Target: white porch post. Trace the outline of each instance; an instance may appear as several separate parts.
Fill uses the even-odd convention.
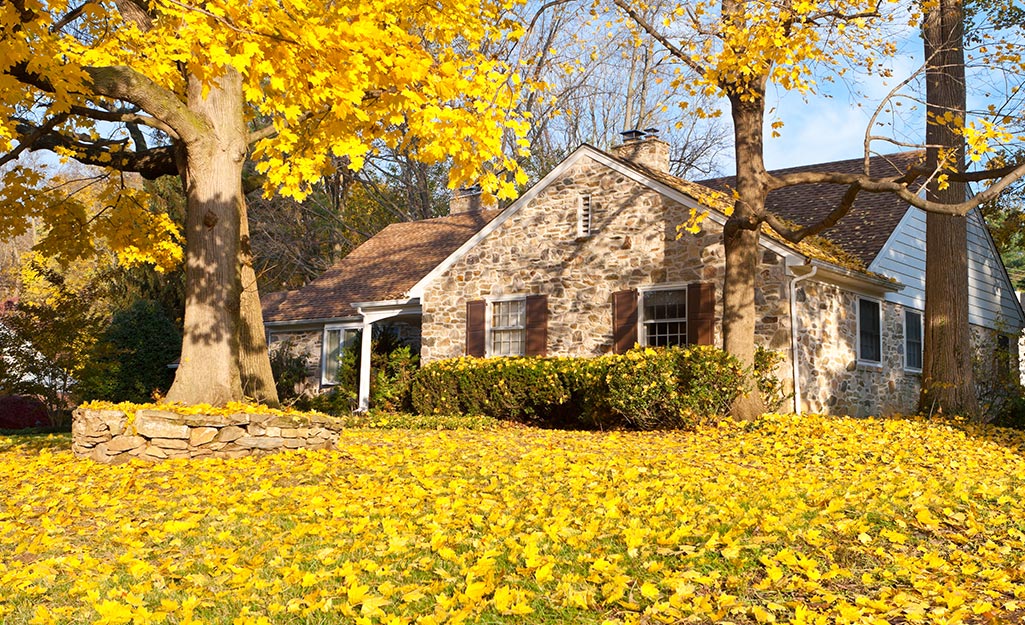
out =
[[[362,330],[358,392],[358,412],[366,412],[369,408],[371,373],[372,343],[373,327],[375,323],[386,320],[404,316],[408,317],[421,315],[421,309],[418,300],[414,299],[366,302],[352,304],[362,319]]]
[[[370,383],[372,348],[372,335],[373,323],[365,315],[362,331],[360,365],[359,376],[358,399],[358,412],[366,412],[369,408]]]

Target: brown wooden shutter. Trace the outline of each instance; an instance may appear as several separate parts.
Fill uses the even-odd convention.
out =
[[[476,301],[468,301],[466,305],[466,355],[470,356],[481,357],[485,356],[485,302],[481,300]]]
[[[613,293],[613,351],[618,354],[624,353],[631,349],[638,340],[637,333],[638,311],[637,307],[638,301],[638,295],[636,290],[627,290]]]
[[[695,283],[687,286],[688,343],[700,345],[712,345],[714,341],[715,307],[715,283]]]
[[[546,295],[532,295],[526,297],[526,333],[525,356],[545,356],[547,347],[548,299]]]

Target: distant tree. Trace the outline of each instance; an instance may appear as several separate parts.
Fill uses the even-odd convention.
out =
[[[531,77],[549,86],[546,90],[531,92],[523,101],[523,109],[530,113],[533,122],[529,135],[531,155],[523,162],[534,181],[544,175],[582,142],[604,149],[621,141],[621,132],[634,129],[656,128],[673,147],[670,160],[672,174],[684,177],[708,177],[717,173],[727,163],[731,140],[730,129],[717,118],[697,116],[689,109],[681,109],[679,102],[687,90],[677,79],[677,68],[672,55],[652,40],[638,40],[635,32],[625,23],[610,23],[595,15],[587,3],[545,3],[543,10],[525,15],[523,21],[529,24],[528,33],[517,51]],[[666,8],[667,2],[645,3],[642,13],[654,15]],[[536,5],[527,5],[527,9],[536,9]]]
[[[115,314],[91,349],[89,366],[82,374],[76,393],[83,400],[99,399],[117,402],[147,402],[166,393],[174,376],[170,365],[180,356],[181,336],[174,323],[156,301],[137,300],[130,308]]]
[[[52,414],[59,414],[67,408],[72,397],[77,380],[89,368],[91,351],[107,320],[107,290],[109,282],[102,272],[74,276],[70,278],[53,265],[35,256],[22,267],[33,285],[23,292],[18,302],[0,312],[0,322],[6,329],[0,337],[0,348],[6,362],[8,384],[16,377],[21,379],[17,392],[41,397]]]

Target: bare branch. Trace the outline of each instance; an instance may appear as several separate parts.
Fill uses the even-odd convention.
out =
[[[671,41],[651,25],[639,12],[635,10],[627,0],[614,0],[616,6],[622,10],[650,36],[662,45],[677,59],[685,64],[699,74],[705,74],[704,69]]]
[[[87,0],[75,8],[61,18],[51,26],[50,31],[52,33],[58,32],[71,23],[78,19],[81,15],[86,7],[94,1],[92,0]]]
[[[775,176],[769,175],[769,190],[802,184],[813,184],[826,183],[856,185],[863,191],[873,193],[891,193],[899,197],[911,205],[930,213],[963,216],[980,205],[993,200],[1012,184],[1025,176],[1025,162],[1013,167],[1007,175],[999,176],[1000,172],[1007,169],[978,172],[963,175],[967,180],[976,181],[999,178],[997,182],[964,202],[951,204],[927,200],[909,186],[920,177],[921,170],[913,168],[901,176],[882,178],[873,178],[864,174],[847,174],[835,172],[798,172]],[[956,174],[950,173],[951,180]]]
[[[807,237],[815,235],[833,226],[851,210],[861,188],[858,184],[852,184],[848,188],[838,205],[822,220],[815,224],[798,228],[792,228],[775,214],[769,211],[763,220],[778,234],[791,243],[798,243]]]

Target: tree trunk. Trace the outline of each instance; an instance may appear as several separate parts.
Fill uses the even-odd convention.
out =
[[[754,296],[759,254],[758,246],[760,218],[763,214],[767,192],[767,178],[763,158],[763,142],[762,135],[764,98],[756,97],[753,101],[731,96],[731,111],[734,125],[737,172],[737,200],[724,228],[725,269],[723,295],[723,350],[738,358],[745,367],[750,368],[754,365],[755,346],[754,342],[756,315]],[[731,409],[731,416],[738,420],[752,420],[764,413],[764,404],[757,387],[753,387],[748,394],[737,399]]]
[[[268,354],[262,311],[253,263],[246,206],[244,198],[241,205],[240,227],[241,237],[240,241],[241,299],[241,321],[239,337],[240,345],[240,372],[244,396],[260,403],[275,407],[279,405],[279,400]]]
[[[924,323],[924,359],[919,410],[930,414],[940,410],[949,415],[978,416],[979,411],[972,366],[973,353],[968,315],[967,218],[929,213],[927,219],[926,301]],[[950,112],[963,124],[966,105],[965,75],[963,45],[963,14],[960,0],[940,0],[927,14],[922,28],[927,68],[927,123],[926,134],[928,167],[935,168],[939,162],[941,149],[954,152],[952,164],[945,170],[960,172],[964,170],[964,138],[949,124],[933,123],[938,118]],[[927,188],[929,199],[950,204],[963,202],[966,198],[965,184],[952,182],[943,190],[934,179]]]
[[[240,218],[244,199],[241,184],[243,163],[247,146],[240,75],[230,70],[207,89],[208,93],[203,96],[203,85],[194,77],[189,77],[188,108],[208,123],[208,127],[187,145],[186,185],[187,203],[186,228],[186,305],[181,362],[166,399],[190,404],[207,403],[217,406],[243,399],[239,365],[240,275],[239,266]]]

